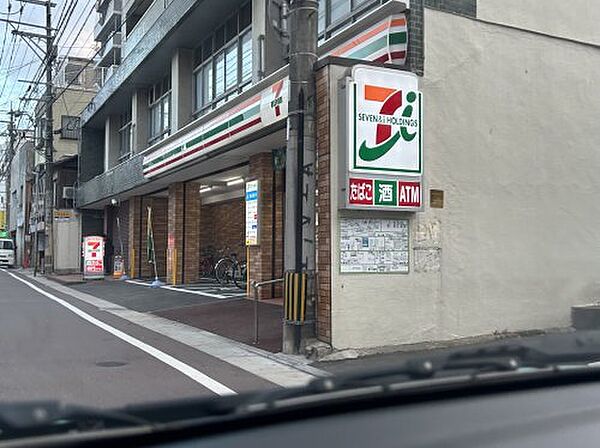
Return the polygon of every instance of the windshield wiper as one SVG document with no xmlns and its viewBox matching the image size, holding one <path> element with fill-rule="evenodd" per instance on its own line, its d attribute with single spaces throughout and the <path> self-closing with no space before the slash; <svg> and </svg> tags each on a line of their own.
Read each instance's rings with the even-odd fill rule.
<svg viewBox="0 0 600 448">
<path fill-rule="evenodd" d="M 151 422 L 140 417 L 120 411 L 106 410 L 80 406 L 64 405 L 57 401 L 36 401 L 27 403 L 19 402 L 14 403 L 6 402 L 0 403 L 0 440 L 15 439 L 27 437 L 56 434 L 63 434 L 69 432 L 81 432 L 108 429 L 126 428 L 136 426 L 152 426 Z"/>
<path fill-rule="evenodd" d="M 466 381 L 484 373 L 497 372 L 519 372 L 578 365 L 583 369 L 590 363 L 600 360 L 600 331 L 591 331 L 578 333 L 565 333 L 500 341 L 483 345 L 450 349 L 441 353 L 414 356 L 406 360 L 401 360 L 393 366 L 388 368 L 355 372 L 348 374 L 315 379 L 304 388 L 289 389 L 270 392 L 253 397 L 242 405 L 242 409 L 249 411 L 259 411 L 295 402 L 308 396 L 321 396 L 342 397 L 348 395 L 337 393 L 342 391 L 355 393 L 382 393 L 392 384 L 406 383 L 408 388 L 414 380 L 432 380 L 440 378 L 454 378 L 459 376 Z"/>
</svg>

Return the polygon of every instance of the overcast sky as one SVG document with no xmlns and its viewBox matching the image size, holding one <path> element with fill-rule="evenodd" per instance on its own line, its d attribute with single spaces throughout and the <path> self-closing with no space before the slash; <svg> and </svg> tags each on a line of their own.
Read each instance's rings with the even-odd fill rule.
<svg viewBox="0 0 600 448">
<path fill-rule="evenodd" d="M 15 36 L 11 33 L 12 27 L 8 23 L 0 22 L 0 120 L 8 119 L 5 113 L 9 108 L 12 101 L 13 108 L 24 107 L 19 97 L 24 96 L 29 85 L 24 83 L 17 82 L 18 79 L 33 79 L 39 71 L 41 61 L 24 41 L 22 37 Z M 93 39 L 93 31 L 97 18 L 97 14 L 95 10 L 95 0 L 77 0 L 72 14 L 66 26 L 57 31 L 58 39 L 58 55 L 70 55 L 86 57 L 91 57 L 95 53 L 96 44 Z M 0 18 L 36 24 L 45 25 L 45 7 L 15 0 L 0 0 Z M 72 3 L 72 0 L 52 0 L 57 4 L 53 9 L 53 27 L 57 27 L 60 17 L 65 13 L 65 7 Z M 19 29 L 37 33 L 44 33 L 44 30 L 20 25 Z M 44 49 L 46 43 L 41 39 L 38 44 Z M 29 102 L 27 108 L 31 110 L 34 102 Z M 39 96 L 41 89 L 32 96 Z M 4 129 L 5 125 L 0 125 L 0 130 Z M 10 5 L 11 14 L 8 15 Z"/>
</svg>

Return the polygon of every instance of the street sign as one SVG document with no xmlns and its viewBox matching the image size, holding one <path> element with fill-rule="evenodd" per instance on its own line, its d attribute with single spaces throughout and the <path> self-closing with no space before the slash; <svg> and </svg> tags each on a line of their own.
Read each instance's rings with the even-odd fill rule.
<svg viewBox="0 0 600 448">
<path fill-rule="evenodd" d="M 84 276 L 85 279 L 100 279 L 104 278 L 104 238 L 100 236 L 88 236 L 83 239 Z"/>
<path fill-rule="evenodd" d="M 259 192 L 259 180 L 254 180 L 252 181 L 246 182 L 245 205 L 246 203 L 246 226 L 245 237 L 247 246 L 258 245 L 259 243 L 259 209 L 258 211 L 259 204 L 258 200 Z"/>
</svg>

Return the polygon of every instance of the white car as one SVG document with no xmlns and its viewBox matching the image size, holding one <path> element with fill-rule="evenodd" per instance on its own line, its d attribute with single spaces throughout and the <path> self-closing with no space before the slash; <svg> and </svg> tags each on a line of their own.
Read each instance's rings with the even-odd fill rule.
<svg viewBox="0 0 600 448">
<path fill-rule="evenodd" d="M 6 238 L 0 238 L 0 266 L 14 267 L 15 261 L 14 243 L 13 243 L 12 239 Z"/>
</svg>

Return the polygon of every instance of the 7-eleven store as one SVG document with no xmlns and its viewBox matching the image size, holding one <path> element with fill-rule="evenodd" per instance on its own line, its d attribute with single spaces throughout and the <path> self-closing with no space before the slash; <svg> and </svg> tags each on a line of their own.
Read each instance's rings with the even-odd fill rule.
<svg viewBox="0 0 600 448">
<path fill-rule="evenodd" d="M 285 210 L 285 152 L 287 137 L 286 127 L 288 111 L 288 78 L 285 66 L 220 107 L 196 120 L 120 165 L 89 182 L 107 182 L 107 176 L 132 178 L 125 189 L 116 186 L 90 209 L 105 203 L 103 233 L 108 235 L 112 254 L 122 253 L 128 275 L 132 278 L 152 279 L 154 266 L 147 259 L 147 236 L 148 210 L 151 209 L 157 273 L 169 285 L 195 285 L 203 280 L 203 260 L 207 257 L 235 253 L 239 259 L 247 259 L 249 282 L 282 278 Z M 404 73 L 408 44 L 407 21 L 404 3 L 394 1 L 385 4 L 364 17 L 319 48 L 320 59 L 315 69 L 317 92 L 317 277 L 316 318 L 318 339 L 336 345 L 331 335 L 335 317 L 332 306 L 337 293 L 333 277 L 345 271 L 353 271 L 365 281 L 375 272 L 384 272 L 390 278 L 406 275 L 406 247 L 390 250 L 385 259 L 346 260 L 362 254 L 354 248 L 344 253 L 344 266 L 340 267 L 339 217 L 354 217 L 349 226 L 358 225 L 355 236 L 345 234 L 344 238 L 368 238 L 373 229 L 362 222 L 365 214 L 381 213 L 395 220 L 396 238 L 407 239 L 406 218 L 421 208 L 420 186 L 422 170 L 420 164 L 410 172 L 384 174 L 378 177 L 367 173 L 356 176 L 345 169 L 348 102 L 347 87 L 356 64 L 369 64 L 393 80 L 396 73 L 406 76 L 417 93 L 416 76 Z M 246 245 L 246 215 L 245 184 L 254 180 L 258 181 L 258 228 L 256 244 Z M 365 196 L 364 189 L 374 187 L 375 183 L 391 182 L 394 204 L 375 205 L 372 191 Z M 283 284 L 260 288 L 260 300 L 283 298 Z M 411 186 L 411 200 L 399 202 L 399 179 Z M 395 89 L 393 85 L 374 94 L 378 102 Z M 361 195 L 349 193 L 361 179 L 372 186 L 360 185 Z M 398 126 L 382 126 L 378 142 L 387 131 Z M 407 126 L 413 130 L 419 128 L 418 120 Z M 107 205 L 112 198 L 118 199 L 118 206 Z M 86 231 L 84 221 L 84 234 L 96 229 L 92 223 Z M 387 114 L 393 119 L 395 110 Z M 422 157 L 418 145 L 417 156 Z M 382 225 L 380 220 L 371 224 Z"/>
</svg>

